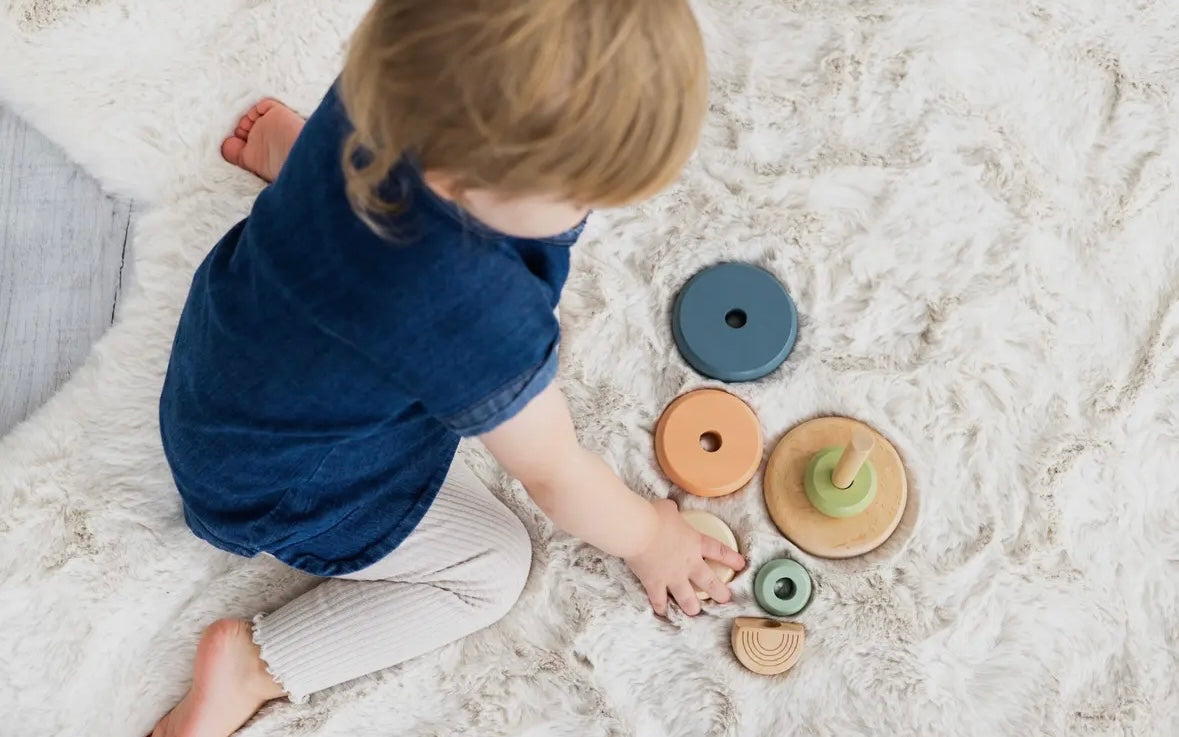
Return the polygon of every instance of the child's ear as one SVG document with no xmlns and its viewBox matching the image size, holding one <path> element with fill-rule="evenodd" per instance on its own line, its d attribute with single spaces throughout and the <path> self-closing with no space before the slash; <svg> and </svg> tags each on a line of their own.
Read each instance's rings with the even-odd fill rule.
<svg viewBox="0 0 1179 737">
<path fill-rule="evenodd" d="M 447 201 L 454 202 L 458 199 L 458 189 L 456 177 L 446 172 L 435 170 L 425 170 L 422 175 L 425 183 L 433 192 Z"/>
</svg>

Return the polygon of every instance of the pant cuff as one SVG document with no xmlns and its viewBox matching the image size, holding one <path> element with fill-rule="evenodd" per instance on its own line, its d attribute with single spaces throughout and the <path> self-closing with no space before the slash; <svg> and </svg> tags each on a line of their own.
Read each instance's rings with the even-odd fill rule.
<svg viewBox="0 0 1179 737">
<path fill-rule="evenodd" d="M 261 657 L 267 672 L 284 691 L 292 703 L 301 704 L 308 702 L 309 693 L 301 690 L 286 675 L 291 672 L 290 651 L 272 645 L 275 641 L 275 630 L 283 628 L 281 623 L 274 623 L 278 627 L 272 626 L 271 616 L 260 614 L 253 618 L 253 642 L 260 650 Z"/>
</svg>

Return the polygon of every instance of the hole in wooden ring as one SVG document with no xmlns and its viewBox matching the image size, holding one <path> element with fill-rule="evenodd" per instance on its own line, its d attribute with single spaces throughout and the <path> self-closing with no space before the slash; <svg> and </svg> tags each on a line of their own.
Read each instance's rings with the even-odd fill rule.
<svg viewBox="0 0 1179 737">
<path fill-rule="evenodd" d="M 781 599 L 788 599 L 793 597 L 797 592 L 797 584 L 790 578 L 785 577 L 780 579 L 775 583 L 774 590 L 775 595 Z"/>
<path fill-rule="evenodd" d="M 710 453 L 715 452 L 720 449 L 722 442 L 720 435 L 712 431 L 703 433 L 700 437 L 700 444 L 703 450 Z"/>
<path fill-rule="evenodd" d="M 725 321 L 728 326 L 737 329 L 744 327 L 747 323 L 747 314 L 739 308 L 730 310 L 725 316 Z"/>
</svg>

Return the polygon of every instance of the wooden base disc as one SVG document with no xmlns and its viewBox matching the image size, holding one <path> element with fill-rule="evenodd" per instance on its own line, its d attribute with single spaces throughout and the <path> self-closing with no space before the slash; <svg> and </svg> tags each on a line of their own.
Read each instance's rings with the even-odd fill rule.
<svg viewBox="0 0 1179 737">
<path fill-rule="evenodd" d="M 823 558 L 842 559 L 866 554 L 885 543 L 900 523 L 908 500 L 907 477 L 899 455 L 891 443 L 873 428 L 853 419 L 842 417 L 823 417 L 805 422 L 790 430 L 779 442 L 772 453 L 766 467 L 763 485 L 766 505 L 772 519 L 783 534 L 807 553 Z M 813 507 L 806 494 L 803 477 L 812 457 L 826 447 L 847 445 L 855 428 L 863 428 L 872 434 L 875 444 L 867 460 L 874 465 L 877 479 L 877 493 L 869 507 L 857 516 L 839 519 L 826 516 Z"/>
</svg>

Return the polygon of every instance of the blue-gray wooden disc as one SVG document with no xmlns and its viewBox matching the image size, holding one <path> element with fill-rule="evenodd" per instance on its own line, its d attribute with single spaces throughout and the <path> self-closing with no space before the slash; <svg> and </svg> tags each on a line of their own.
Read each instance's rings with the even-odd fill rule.
<svg viewBox="0 0 1179 737">
<path fill-rule="evenodd" d="M 679 292 L 673 309 L 672 326 L 676 345 L 688 364 L 705 376 L 727 382 L 749 381 L 763 377 L 777 368 L 788 356 L 796 341 L 798 329 L 797 308 L 782 284 L 766 270 L 746 263 L 723 263 L 708 268 L 694 275 Z"/>
</svg>

